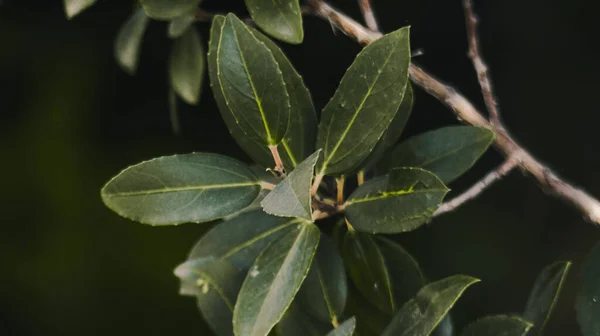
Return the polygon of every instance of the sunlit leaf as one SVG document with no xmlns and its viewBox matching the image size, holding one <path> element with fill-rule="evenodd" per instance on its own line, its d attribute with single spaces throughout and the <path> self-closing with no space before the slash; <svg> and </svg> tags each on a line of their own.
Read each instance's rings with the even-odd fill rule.
<svg viewBox="0 0 600 336">
<path fill-rule="evenodd" d="M 354 331 L 356 327 L 356 320 L 354 317 L 345 321 L 336 328 L 327 334 L 326 336 L 350 336 L 354 335 Z"/>
<path fill-rule="evenodd" d="M 171 38 L 177 38 L 184 34 L 187 30 L 189 28 L 192 26 L 196 19 L 193 12 L 188 12 L 190 13 L 185 13 L 178 17 L 174 19 L 169 23 L 168 30 L 168 36 Z"/>
<path fill-rule="evenodd" d="M 577 317 L 581 330 L 584 336 L 596 336 L 600 334 L 600 304 L 600 243 L 597 243 L 588 255 L 582 267 L 581 282 L 579 293 L 578 293 L 575 306 L 576 307 Z"/>
<path fill-rule="evenodd" d="M 138 0 L 149 17 L 158 20 L 172 20 L 196 8 L 200 4 L 201 0 Z"/>
<path fill-rule="evenodd" d="M 108 182 L 102 190 L 102 199 L 106 205 L 121 216 L 147 224 L 156 225 L 172 225 L 190 222 L 206 222 L 232 214 L 248 206 L 257 196 L 261 189 L 260 182 L 247 166 L 236 160 L 220 155 L 204 153 L 192 153 L 158 158 L 129 167 Z"/>
<path fill-rule="evenodd" d="M 364 48 L 347 71 L 333 97 L 324 109 L 318 131 L 317 148 L 323 148 L 323 159 L 320 163 L 318 170 L 321 174 L 340 175 L 348 172 L 359 165 L 371 152 L 395 116 L 402 101 L 407 85 L 410 60 L 409 28 L 402 28 L 375 41 Z"/>
<path fill-rule="evenodd" d="M 519 317 L 515 316 L 498 315 L 496 316 L 488 316 L 480 319 L 468 325 L 461 334 L 461 336 L 525 336 L 533 325 L 529 322 Z"/>
<path fill-rule="evenodd" d="M 120 29 L 115 42 L 114 53 L 117 62 L 125 72 L 132 75 L 136 72 L 138 65 L 142 41 L 148 25 L 149 20 L 141 7 L 132 14 Z"/>
<path fill-rule="evenodd" d="M 449 190 L 438 177 L 427 171 L 417 168 L 399 168 L 392 170 L 389 174 L 369 181 L 358 187 L 346 202 L 345 210 L 347 219 L 356 230 L 373 233 L 396 233 L 414 230 L 426 222 L 440 205 L 444 197 Z"/>
<path fill-rule="evenodd" d="M 71 19 L 86 9 L 94 5 L 97 0 L 64 0 L 64 7 L 66 15 L 68 19 Z"/>
<path fill-rule="evenodd" d="M 431 283 L 422 288 L 415 297 L 402 306 L 402 308 L 397 312 L 389 326 L 385 330 L 382 336 L 428 336 L 436 327 L 445 316 L 466 289 L 473 284 L 480 280 L 462 275 L 457 275 Z"/>
<path fill-rule="evenodd" d="M 296 44 L 301 43 L 303 39 L 302 15 L 299 3 L 299 0 L 245 0 L 246 5 L 251 16 L 258 26 L 270 35 L 285 42 Z"/>
<path fill-rule="evenodd" d="M 251 268 L 242 286 L 234 311 L 233 323 L 235 336 L 266 336 L 275 325 L 280 320 L 292 301 L 307 274 L 318 244 L 320 233 L 318 227 L 308 221 L 297 225 L 296 229 L 269 245 L 257 259 Z"/>
<path fill-rule="evenodd" d="M 194 105 L 198 103 L 200 96 L 205 67 L 204 62 L 204 52 L 199 34 L 194 27 L 190 27 L 183 35 L 174 42 L 169 60 L 169 73 L 171 86 L 174 90 L 183 100 L 189 104 Z"/>
</svg>

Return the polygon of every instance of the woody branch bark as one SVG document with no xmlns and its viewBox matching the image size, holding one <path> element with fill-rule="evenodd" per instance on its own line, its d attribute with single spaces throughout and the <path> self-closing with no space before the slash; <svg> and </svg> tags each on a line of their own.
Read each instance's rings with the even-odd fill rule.
<svg viewBox="0 0 600 336">
<path fill-rule="evenodd" d="M 472 103 L 450 86 L 432 76 L 416 65 L 411 63 L 409 74 L 412 81 L 448 107 L 464 122 L 472 125 L 484 127 L 495 130 L 495 147 L 508 158 L 514 158 L 520 167 L 533 176 L 546 191 L 556 196 L 580 211 L 585 218 L 600 225 L 600 202 L 585 192 L 564 181 L 550 169 L 541 163 L 516 142 L 500 122 L 496 128 L 474 107 Z M 381 37 L 381 33 L 368 29 L 342 13 L 336 10 L 321 0 L 309 0 L 308 2 L 313 14 L 326 20 L 347 35 L 355 39 L 362 44 L 368 44 Z"/>
<path fill-rule="evenodd" d="M 379 29 L 378 24 L 373 11 L 371 4 L 371 0 L 359 0 L 359 2 L 360 8 L 366 24 L 368 28 L 374 31 L 379 31 Z"/>
</svg>

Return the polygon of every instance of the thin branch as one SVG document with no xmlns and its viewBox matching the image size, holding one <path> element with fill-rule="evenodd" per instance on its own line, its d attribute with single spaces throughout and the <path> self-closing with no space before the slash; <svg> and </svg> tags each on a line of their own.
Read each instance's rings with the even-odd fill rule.
<svg viewBox="0 0 600 336">
<path fill-rule="evenodd" d="M 506 160 L 502 165 L 495 170 L 491 172 L 465 192 L 449 201 L 442 204 L 433 215 L 437 216 L 454 210 L 466 202 L 475 198 L 481 194 L 486 188 L 506 175 L 516 167 L 519 163 L 518 159 L 515 158 Z"/>
<path fill-rule="evenodd" d="M 338 204 L 343 204 L 344 202 L 344 194 L 345 178 L 346 177 L 342 176 L 338 178 L 336 178 L 336 187 L 337 195 L 336 200 Z"/>
<path fill-rule="evenodd" d="M 279 153 L 278 150 L 278 146 L 276 145 L 271 145 L 273 146 L 269 146 L 269 148 L 273 157 L 275 164 L 275 166 L 274 171 L 282 177 L 285 177 L 285 169 Z"/>
<path fill-rule="evenodd" d="M 493 90 L 489 73 L 488 68 L 481 55 L 479 48 L 479 41 L 477 31 L 477 18 L 473 10 L 472 0 L 464 0 L 463 5 L 465 13 L 466 26 L 469 48 L 469 56 L 471 59 L 477 75 L 481 89 L 483 97 L 489 113 L 492 126 L 498 127 L 502 127 L 499 117 L 498 107 L 494 97 Z"/>
<path fill-rule="evenodd" d="M 582 212 L 585 217 L 596 224 L 600 224 L 600 202 L 582 190 L 578 189 L 564 181 L 530 154 L 513 140 L 512 136 L 503 127 L 495 128 L 496 133 L 495 142 L 496 148 L 508 157 L 519 154 L 520 159 L 518 165 L 537 179 L 540 185 L 550 193 L 563 200 Z M 457 93 L 455 89 L 438 80 L 414 64 L 410 64 L 409 74 L 412 81 L 450 108 L 463 122 L 473 125 L 492 129 L 491 125 L 473 105 L 463 96 Z M 381 37 L 381 33 L 373 31 L 361 25 L 352 19 L 336 10 L 321 0 L 309 0 L 309 5 L 313 10 L 313 14 L 325 19 L 349 36 L 355 39 L 362 44 L 368 44 Z"/>
<path fill-rule="evenodd" d="M 277 185 L 264 181 L 260 181 L 261 188 L 267 190 L 273 190 L 276 186 Z"/>
<path fill-rule="evenodd" d="M 365 180 L 365 170 L 360 170 L 357 174 L 357 183 L 359 186 L 363 184 Z"/>
<path fill-rule="evenodd" d="M 374 31 L 379 31 L 379 29 L 378 24 L 373 11 L 371 4 L 371 0 L 359 0 L 359 2 L 360 8 L 366 24 L 368 28 Z"/>
</svg>

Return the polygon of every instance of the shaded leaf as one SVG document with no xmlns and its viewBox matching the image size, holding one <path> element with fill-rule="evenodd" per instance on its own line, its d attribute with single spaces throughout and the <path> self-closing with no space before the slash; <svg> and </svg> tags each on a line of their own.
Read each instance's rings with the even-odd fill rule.
<svg viewBox="0 0 600 336">
<path fill-rule="evenodd" d="M 523 315 L 524 319 L 533 323 L 533 327 L 530 331 L 528 335 L 541 335 L 544 328 L 557 302 L 561 289 L 572 263 L 568 262 L 559 262 L 545 267 L 539 275 L 531 292 Z"/>
<path fill-rule="evenodd" d="M 498 315 L 496 316 L 488 316 L 480 319 L 468 325 L 461 334 L 461 336 L 525 336 L 533 325 L 529 322 L 519 317 L 515 316 Z"/>
<path fill-rule="evenodd" d="M 261 203 L 265 212 L 274 215 L 288 217 L 297 217 L 304 218 L 308 220 L 312 220 L 311 193 L 311 187 L 314 171 L 314 167 L 319 157 L 320 149 L 305 160 L 270 192 Z"/>
<path fill-rule="evenodd" d="M 149 19 L 141 8 L 133 13 L 119 30 L 115 43 L 114 52 L 115 57 L 118 63 L 124 71 L 131 75 L 133 75 L 137 70 L 142 41 L 148 25 Z"/>
<path fill-rule="evenodd" d="M 252 18 L 260 28 L 270 35 L 285 42 L 296 44 L 301 43 L 304 36 L 302 24 L 302 15 L 299 3 L 299 0 L 245 0 L 246 5 Z"/>
<path fill-rule="evenodd" d="M 355 190 L 346 203 L 345 210 L 347 219 L 356 230 L 374 233 L 396 233 L 414 230 L 426 222 L 440 205 L 445 195 L 449 191 L 438 177 L 427 171 L 417 168 L 398 168 L 391 171 L 389 175 L 382 176 L 369 181 L 360 186 Z"/>
<path fill-rule="evenodd" d="M 580 289 L 576 301 L 575 306 L 578 320 L 583 336 L 595 336 L 600 334 L 600 319 L 597 317 L 600 316 L 600 243 L 597 243 L 590 252 L 582 266 L 581 281 Z"/>
<path fill-rule="evenodd" d="M 348 292 L 348 286 L 343 261 L 332 239 L 322 234 L 317 251 L 309 272 L 298 294 L 297 300 L 304 306 L 306 311 L 320 320 L 329 324 L 338 321 L 342 316 L 346 303 Z"/>
<path fill-rule="evenodd" d="M 354 335 L 354 331 L 356 327 L 356 319 L 353 317 L 345 321 L 336 328 L 327 334 L 326 336 L 350 336 Z"/>
<path fill-rule="evenodd" d="M 432 333 L 431 335 L 434 336 L 453 336 L 454 334 L 454 326 L 450 314 L 447 314 L 438 325 Z"/>
<path fill-rule="evenodd" d="M 184 34 L 187 30 L 189 28 L 192 26 L 196 19 L 193 12 L 188 12 L 190 13 L 185 13 L 178 17 L 174 19 L 169 23 L 168 30 L 168 38 L 177 38 Z"/>
<path fill-rule="evenodd" d="M 385 173 L 396 167 L 419 167 L 430 171 L 438 176 L 445 183 L 449 183 L 467 171 L 486 150 L 490 145 L 494 137 L 493 133 L 486 128 L 471 126 L 452 126 L 424 133 L 406 140 L 392 149 L 378 167 L 379 172 Z"/>
<path fill-rule="evenodd" d="M 204 52 L 199 35 L 195 28 L 191 27 L 179 38 L 174 42 L 169 60 L 169 73 L 171 86 L 178 95 L 188 104 L 195 105 L 198 103 L 200 96 L 205 67 L 204 62 Z"/>
<path fill-rule="evenodd" d="M 336 92 L 322 112 L 322 118 L 318 129 L 317 148 L 322 148 L 324 157 L 317 170 L 322 174 L 341 175 L 348 172 L 359 165 L 371 152 L 395 116 L 403 99 L 408 80 L 408 69 L 410 61 L 409 28 L 402 28 L 375 41 L 364 48 L 344 75 Z"/>
<path fill-rule="evenodd" d="M 269 245 L 255 261 L 242 286 L 234 311 L 233 323 L 235 336 L 266 336 L 275 325 L 280 320 L 292 301 L 307 274 L 318 245 L 320 232 L 316 226 L 308 221 L 298 225 L 296 229 Z"/>
<path fill-rule="evenodd" d="M 217 50 L 217 73 L 220 86 L 228 108 L 220 112 L 224 114 L 232 114 L 224 119 L 233 117 L 247 135 L 256 141 L 268 146 L 274 146 L 280 143 L 288 127 L 290 108 L 289 96 L 287 92 L 281 71 L 272 53 L 265 45 L 256 38 L 251 30 L 233 14 L 229 14 L 226 18 L 220 35 L 220 39 Z"/>
<path fill-rule="evenodd" d="M 201 0 L 139 0 L 147 15 L 152 18 L 158 20 L 172 20 L 186 13 L 188 13 L 194 9 L 200 4 Z"/>
<path fill-rule="evenodd" d="M 355 316 L 357 322 L 356 329 L 356 333 L 361 336 L 376 335 L 380 335 L 389 323 L 393 315 L 382 311 L 372 304 L 354 288 L 352 288 L 349 295 L 345 314 L 348 316 Z"/>
<path fill-rule="evenodd" d="M 66 15 L 68 19 L 71 19 L 86 9 L 94 5 L 97 0 L 64 0 L 64 7 Z"/>
<path fill-rule="evenodd" d="M 328 332 L 331 326 L 322 322 L 309 315 L 295 299 L 289 307 L 280 321 L 275 328 L 278 335 L 283 336 L 322 336 Z"/>
<path fill-rule="evenodd" d="M 414 298 L 409 301 L 397 312 L 389 326 L 385 330 L 382 336 L 426 336 L 431 333 L 445 316 L 466 289 L 473 284 L 480 281 L 478 279 L 462 275 L 457 275 L 431 283 L 422 288 Z"/>
<path fill-rule="evenodd" d="M 190 222 L 206 222 L 232 214 L 248 206 L 257 196 L 261 190 L 260 182 L 247 166 L 236 160 L 220 155 L 204 153 L 193 153 L 158 158 L 129 167 L 110 180 L 103 188 L 101 194 L 105 204 L 121 216 L 147 224 L 156 225 L 172 225 Z"/>
</svg>

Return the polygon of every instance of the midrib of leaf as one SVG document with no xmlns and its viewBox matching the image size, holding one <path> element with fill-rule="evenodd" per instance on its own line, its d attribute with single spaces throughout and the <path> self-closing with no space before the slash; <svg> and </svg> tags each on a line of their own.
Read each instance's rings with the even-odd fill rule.
<svg viewBox="0 0 600 336">
<path fill-rule="evenodd" d="M 214 189 L 219 189 L 234 188 L 251 186 L 260 185 L 260 182 L 249 182 L 245 183 L 239 183 L 225 184 L 215 185 L 199 186 L 179 187 L 142 191 L 122 192 L 105 194 L 106 197 L 110 198 L 135 196 L 156 194 L 160 194 L 176 192 L 188 191 L 201 190 L 201 191 Z"/>
<path fill-rule="evenodd" d="M 379 70 L 373 82 L 369 87 L 367 92 L 361 102 L 355 113 L 345 129 L 342 135 L 334 147 L 332 151 L 325 160 L 320 171 L 321 174 L 325 172 L 328 164 L 337 151 L 341 145 L 354 122 L 362 110 L 366 101 L 370 96 L 373 88 L 378 81 L 383 71 L 379 72 Z M 395 48 L 392 48 L 385 61 L 381 69 L 386 67 L 392 55 L 395 51 Z M 331 127 L 333 124 L 333 116 L 330 124 L 329 124 L 327 133 L 330 134 Z M 328 136 L 326 141 L 325 148 L 327 148 L 328 144 L 329 136 Z"/>
<path fill-rule="evenodd" d="M 301 221 L 297 219 L 294 219 L 290 221 L 280 225 L 261 234 L 233 248 L 219 259 L 226 259 L 230 257 L 236 253 L 263 239 L 272 234 L 278 231 L 293 225 Z"/>
<path fill-rule="evenodd" d="M 557 302 L 557 299 L 562 289 L 563 284 L 566 277 L 568 273 L 571 263 L 568 263 L 566 268 L 565 266 L 561 276 L 558 287 L 554 294 L 552 302 L 548 310 L 549 313 L 553 312 L 555 306 Z M 545 327 L 549 319 L 550 315 L 551 314 L 546 314 L 543 322 L 539 327 L 539 329 L 538 334 L 541 335 L 543 330 Z"/>
<path fill-rule="evenodd" d="M 337 315 L 334 308 L 327 290 L 321 273 L 320 268 L 317 263 L 316 267 L 316 271 L 320 286 L 322 289 L 321 291 L 323 295 L 331 320 L 332 324 L 337 321 Z"/>
<path fill-rule="evenodd" d="M 223 300 L 226 304 L 228 308 L 232 313 L 234 309 L 234 306 L 229 300 L 225 294 L 222 288 L 216 285 L 216 281 L 209 276 L 204 272 L 193 270 L 192 272 L 195 274 L 200 276 L 203 280 L 208 282 L 210 284 Z"/>
<path fill-rule="evenodd" d="M 345 205 L 350 205 L 352 204 L 365 202 L 374 201 L 390 197 L 397 196 L 413 194 L 421 193 L 434 192 L 447 192 L 447 189 L 425 189 L 421 190 L 404 190 L 392 192 L 385 192 L 378 196 L 371 197 L 359 199 L 348 200 Z"/>
</svg>

